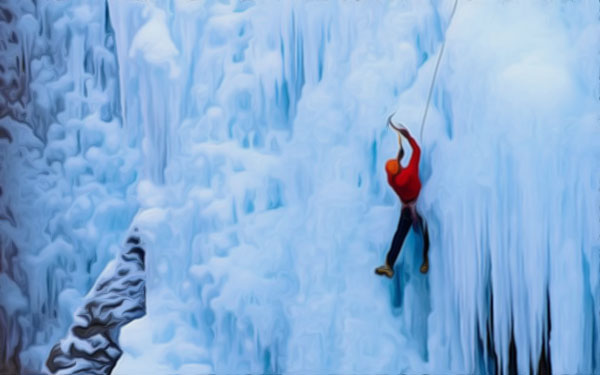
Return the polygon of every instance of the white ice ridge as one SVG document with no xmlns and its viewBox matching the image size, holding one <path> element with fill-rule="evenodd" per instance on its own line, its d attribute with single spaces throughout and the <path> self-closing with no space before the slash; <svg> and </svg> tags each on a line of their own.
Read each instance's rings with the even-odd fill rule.
<svg viewBox="0 0 600 375">
<path fill-rule="evenodd" d="M 53 347 L 46 362 L 46 369 L 52 374 L 60 375 L 82 374 L 97 375 L 110 374 L 122 353 L 118 341 L 121 328 L 133 320 L 142 317 L 145 313 L 145 252 L 139 236 L 135 233 L 128 238 L 126 247 L 116 260 L 108 264 L 86 297 L 82 306 L 76 311 L 74 321 L 68 331 L 68 335 Z"/>
</svg>

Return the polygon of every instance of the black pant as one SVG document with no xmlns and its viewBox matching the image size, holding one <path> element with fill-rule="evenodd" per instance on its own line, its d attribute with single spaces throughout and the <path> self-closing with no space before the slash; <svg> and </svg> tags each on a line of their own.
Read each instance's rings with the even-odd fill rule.
<svg viewBox="0 0 600 375">
<path fill-rule="evenodd" d="M 397 229 L 392 241 L 391 247 L 387 255 L 386 262 L 392 269 L 400 253 L 404 241 L 411 226 L 415 226 L 423 236 L 424 247 L 423 248 L 423 263 L 427 260 L 429 245 L 429 238 L 428 231 L 421 216 L 416 212 L 416 222 L 414 221 L 410 207 L 404 207 L 402 210 Z"/>
</svg>

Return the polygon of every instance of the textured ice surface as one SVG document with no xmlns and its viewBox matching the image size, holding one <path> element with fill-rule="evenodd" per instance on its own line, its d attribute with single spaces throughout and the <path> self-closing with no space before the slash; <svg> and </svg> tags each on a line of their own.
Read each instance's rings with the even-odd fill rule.
<svg viewBox="0 0 600 375">
<path fill-rule="evenodd" d="M 448 24 L 452 1 L 305 1 L 116 1 L 104 2 L 3 2 L 3 30 L 14 30 L 19 41 L 8 43 L 2 66 L 20 66 L 9 53 L 19 55 L 27 71 L 6 68 L 3 90 L 0 126 L 2 157 L 0 308 L 0 351 L 4 368 L 40 369 L 53 344 L 66 334 L 74 313 L 132 224 L 149 239 L 146 258 L 147 315 L 121 329 L 120 346 L 124 353 L 114 373 L 242 373 L 253 372 L 378 373 L 488 373 L 516 367 L 520 374 L 536 368 L 543 349 L 556 373 L 588 373 L 600 371 L 598 278 L 600 239 L 599 20 L 598 2 L 518 1 L 460 1 L 454 20 Z M 383 261 L 399 215 L 399 202 L 386 184 L 383 164 L 396 153 L 396 136 L 384 127 L 390 112 L 417 135 L 436 57 L 444 37 L 447 43 L 422 141 L 422 191 L 419 208 L 431 226 L 430 274 L 420 275 L 420 239 L 410 234 L 398 263 L 396 282 L 375 277 L 372 270 Z"/>
<path fill-rule="evenodd" d="M 132 189 L 137 178 L 138 150 L 128 147 L 122 126 L 117 62 L 114 37 L 108 18 L 107 7 L 103 2 L 68 2 L 13 0 L 0 3 L 1 47 L 2 97 L 0 131 L 10 135 L 0 137 L 0 271 L 1 275 L 0 312 L 0 372 L 39 372 L 53 344 L 66 335 L 76 310 L 107 263 L 119 254 L 119 248 L 138 206 Z"/>
</svg>

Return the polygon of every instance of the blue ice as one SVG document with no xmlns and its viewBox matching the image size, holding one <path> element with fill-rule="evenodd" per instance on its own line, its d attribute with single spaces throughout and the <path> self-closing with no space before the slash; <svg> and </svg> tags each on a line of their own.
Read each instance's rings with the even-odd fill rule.
<svg viewBox="0 0 600 375">
<path fill-rule="evenodd" d="M 453 20 L 449 20 L 454 1 L 379 1 L 123 0 L 66 2 L 11 0 L 2 5 L 0 34 L 8 41 L 1 57 L 0 134 L 2 193 L 0 197 L 0 367 L 40 371 L 53 345 L 65 336 L 77 310 L 107 264 L 119 255 L 128 232 L 138 227 L 146 245 L 146 315 L 122 328 L 118 341 L 123 353 L 113 373 L 507 373 L 511 365 L 521 374 L 537 368 L 542 349 L 549 353 L 554 373 L 599 373 L 600 128 L 599 124 L 600 6 L 596 1 L 552 2 L 459 1 Z M 398 263 L 395 281 L 375 277 L 372 270 L 382 263 L 398 221 L 400 203 L 387 183 L 383 165 L 397 153 L 396 136 L 384 126 L 390 113 L 418 136 L 434 68 L 443 40 L 446 44 L 422 138 L 421 177 L 424 184 L 418 206 L 431 227 L 430 274 L 419 274 L 421 239 L 410 233 Z M 511 363 L 511 347 L 516 349 L 516 363 Z"/>
</svg>

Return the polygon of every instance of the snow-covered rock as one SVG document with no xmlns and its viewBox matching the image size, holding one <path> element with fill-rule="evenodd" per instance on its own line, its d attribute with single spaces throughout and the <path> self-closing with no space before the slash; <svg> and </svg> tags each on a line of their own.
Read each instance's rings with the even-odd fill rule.
<svg viewBox="0 0 600 375">
<path fill-rule="evenodd" d="M 122 327 L 130 322 L 143 316 L 146 310 L 145 253 L 138 234 L 134 234 L 128 238 L 125 248 L 115 261 L 109 263 L 85 298 L 83 305 L 76 311 L 74 319 L 67 336 L 54 345 L 46 362 L 47 369 L 52 374 L 94 374 L 101 375 L 110 374 L 122 354 L 122 350 L 119 346 L 119 334 Z"/>
</svg>

